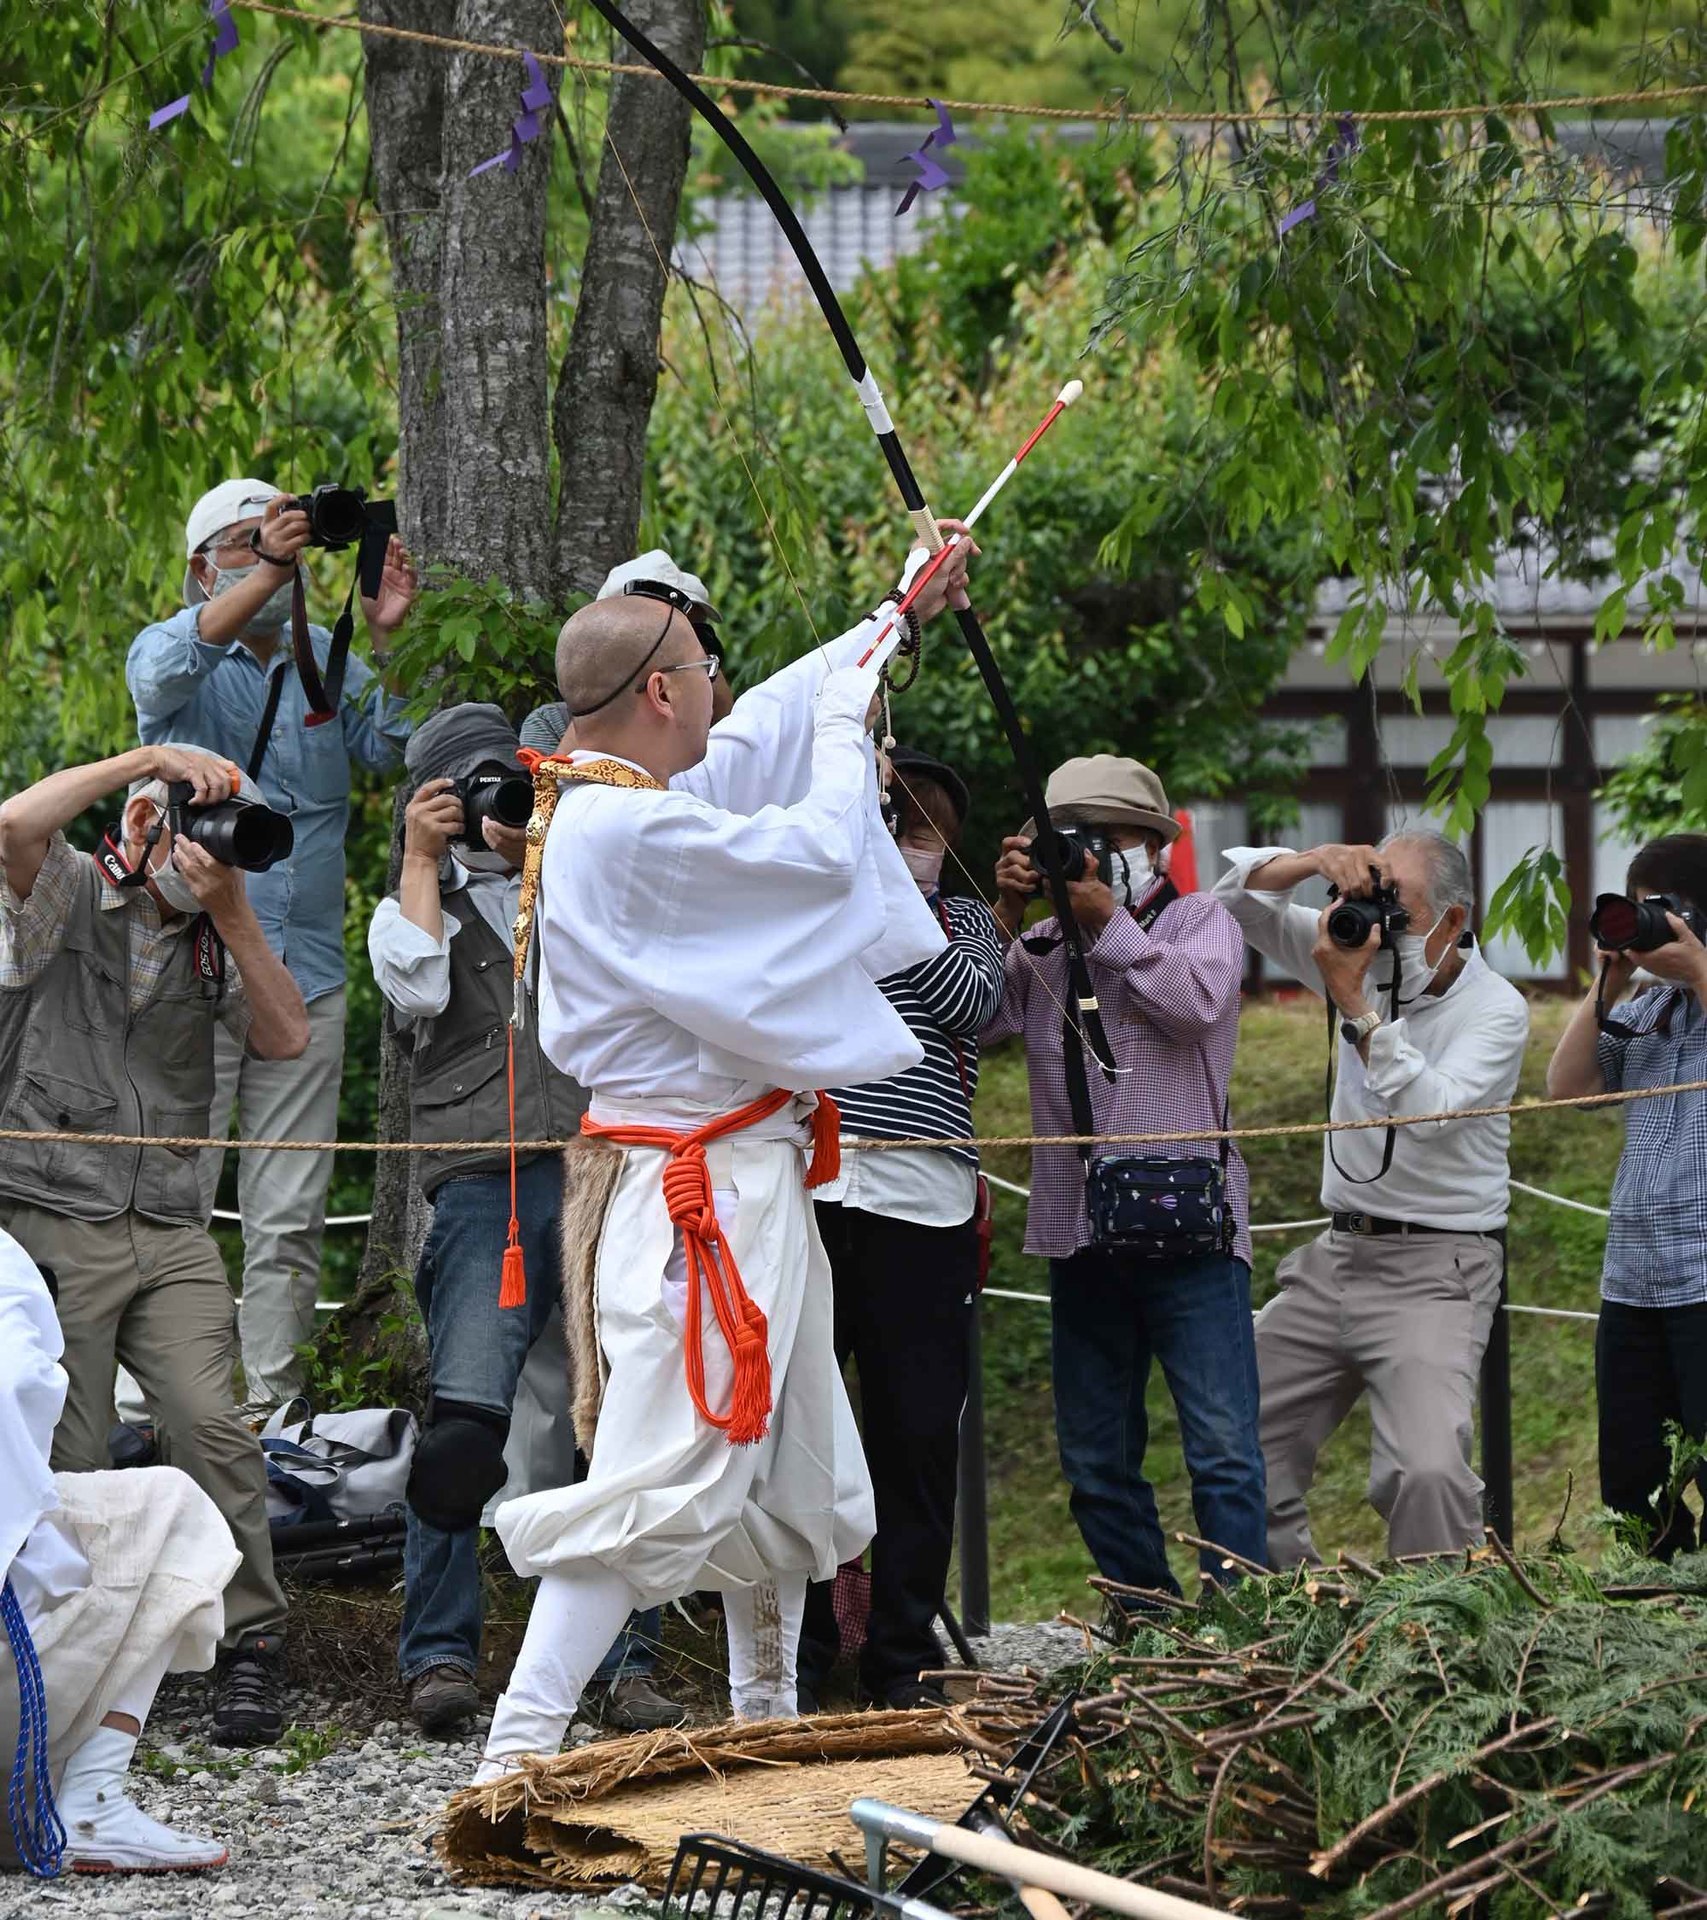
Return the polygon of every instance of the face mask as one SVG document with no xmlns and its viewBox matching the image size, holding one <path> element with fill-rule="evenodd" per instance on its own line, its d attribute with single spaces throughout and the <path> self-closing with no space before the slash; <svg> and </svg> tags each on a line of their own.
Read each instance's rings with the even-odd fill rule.
<svg viewBox="0 0 1707 1920">
<path fill-rule="evenodd" d="M 1408 996 L 1426 990 L 1444 959 L 1431 966 L 1426 957 L 1428 943 L 1445 918 L 1444 912 L 1427 931 L 1422 933 L 1408 932 L 1395 936 L 1393 950 L 1399 973 L 1400 991 Z"/>
<path fill-rule="evenodd" d="M 1148 848 L 1141 844 L 1127 849 L 1111 848 L 1111 853 L 1116 865 L 1112 888 L 1118 903 L 1127 908 L 1132 907 L 1136 895 L 1153 874 L 1153 865 Z"/>
<path fill-rule="evenodd" d="M 193 915 L 202 912 L 202 906 L 182 873 L 169 855 L 150 871 L 150 878 L 162 900 L 167 906 L 182 914 Z"/>
<path fill-rule="evenodd" d="M 260 630 L 273 630 L 281 627 L 290 619 L 293 594 L 293 578 L 287 575 L 282 583 L 249 619 L 249 627 Z M 253 568 L 227 570 L 215 567 L 215 578 L 211 598 L 217 599 L 251 577 Z"/>
<path fill-rule="evenodd" d="M 454 857 L 470 873 L 495 874 L 508 874 L 511 870 L 511 864 L 503 854 L 484 845 L 459 848 Z"/>
<path fill-rule="evenodd" d="M 902 857 L 920 890 L 927 895 L 938 888 L 943 857 L 943 847 L 925 848 L 901 844 L 899 849 Z"/>
</svg>

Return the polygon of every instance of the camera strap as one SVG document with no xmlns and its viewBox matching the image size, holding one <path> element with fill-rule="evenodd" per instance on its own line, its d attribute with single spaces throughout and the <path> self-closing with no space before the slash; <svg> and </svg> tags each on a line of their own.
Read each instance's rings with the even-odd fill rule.
<svg viewBox="0 0 1707 1920">
<path fill-rule="evenodd" d="M 247 777 L 258 784 L 262 765 L 269 745 L 281 700 L 286 671 L 281 667 L 273 672 L 264 704 L 262 715 L 246 766 Z"/>
<path fill-rule="evenodd" d="M 196 918 L 193 929 L 194 954 L 198 976 L 204 981 L 224 988 L 227 970 L 227 950 L 209 914 L 202 912 Z"/>
<path fill-rule="evenodd" d="M 122 823 L 115 823 L 107 828 L 94 856 L 97 865 L 106 881 L 116 888 L 128 889 L 143 886 L 148 878 L 148 854 L 159 839 L 163 821 L 158 819 L 144 843 L 142 860 L 134 867 L 124 854 L 122 842 Z"/>
<path fill-rule="evenodd" d="M 366 597 L 376 596 L 381 582 L 386 551 L 397 524 L 394 502 L 366 502 L 366 522 L 358 548 L 357 565 L 333 629 L 324 678 L 314 657 L 306 612 L 305 588 L 300 564 L 293 583 L 292 614 L 293 652 L 309 708 L 304 724 L 312 728 L 333 719 L 339 712 L 354 624 L 354 603 L 358 584 Z"/>
<path fill-rule="evenodd" d="M 1397 1129 L 1390 1124 L 1384 1131 L 1382 1160 L 1377 1172 L 1370 1176 L 1351 1176 L 1341 1167 L 1334 1150 L 1332 1130 L 1324 1133 L 1330 1163 L 1340 1178 L 1348 1184 L 1375 1184 L 1390 1171 L 1396 1145 Z M 1336 1077 L 1337 1044 L 1340 1038 L 1338 1030 L 1342 1017 L 1332 1000 L 1328 998 L 1327 1007 L 1329 1045 L 1325 1072 L 1324 1093 L 1325 1118 L 1331 1123 Z M 1396 947 L 1393 951 L 1394 974 L 1389 991 L 1391 1006 L 1396 1009 L 1400 1004 L 1402 967 Z"/>
<path fill-rule="evenodd" d="M 1084 1056 L 1085 1042 L 1081 1031 L 1070 1015 L 1063 1020 L 1063 1057 L 1069 1106 L 1074 1133 L 1087 1137 L 1097 1131 Z M 1180 897 L 1174 882 L 1165 876 L 1140 908 L 1126 909 L 1141 930 L 1148 933 L 1166 908 Z M 1048 952 L 1062 943 L 1046 936 L 1029 939 L 1021 938 L 1028 952 Z M 1094 1149 L 1087 1139 L 1078 1149 L 1081 1159 L 1088 1165 Z M 1223 1141 L 1223 1158 L 1227 1148 Z"/>
</svg>

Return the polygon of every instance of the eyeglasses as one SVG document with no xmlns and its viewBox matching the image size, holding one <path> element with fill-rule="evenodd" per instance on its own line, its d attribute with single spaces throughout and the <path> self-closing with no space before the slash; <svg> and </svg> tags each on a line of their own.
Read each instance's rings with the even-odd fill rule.
<svg viewBox="0 0 1707 1920">
<path fill-rule="evenodd" d="M 679 671 L 703 671 L 709 683 L 713 683 L 719 678 L 721 663 L 717 656 L 709 654 L 704 658 L 653 670 L 659 673 L 673 673 Z"/>
</svg>

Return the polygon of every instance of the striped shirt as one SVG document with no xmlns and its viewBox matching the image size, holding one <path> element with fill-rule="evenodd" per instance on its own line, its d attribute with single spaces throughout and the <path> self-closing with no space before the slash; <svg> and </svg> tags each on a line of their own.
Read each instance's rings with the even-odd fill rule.
<svg viewBox="0 0 1707 1920">
<path fill-rule="evenodd" d="M 1221 902 L 1202 892 L 1172 900 L 1146 932 L 1130 912 L 1117 912 L 1086 953 L 1118 1075 L 1112 1083 L 1087 1057 L 1090 1099 L 1099 1134 L 1222 1128 L 1236 1045 L 1244 944 L 1239 928 Z M 1037 952 L 1027 943 L 1056 937 L 1058 924 L 1052 917 L 1029 929 L 1007 952 L 1005 993 L 999 1013 L 983 1030 L 985 1042 L 1021 1033 L 1026 1049 L 1034 1132 L 1045 1136 L 1075 1133 L 1066 1085 L 1062 1029 L 1069 992 L 1064 944 Z M 1025 1252 L 1063 1259 L 1090 1243 L 1083 1162 L 1074 1146 L 1034 1146 Z M 1237 1224 L 1236 1257 L 1250 1263 L 1248 1171 L 1235 1145 L 1228 1158 L 1227 1193 Z M 1219 1155 L 1219 1144 L 1205 1141 L 1103 1149 L 1111 1153 L 1174 1158 Z"/>
<path fill-rule="evenodd" d="M 969 1137 L 973 1130 L 971 1102 L 978 1080 L 978 1033 L 1000 1004 L 1003 991 L 1004 942 L 992 912 L 980 899 L 938 896 L 936 906 L 950 940 L 942 952 L 915 967 L 878 983 L 925 1051 L 923 1061 L 883 1082 L 831 1091 L 841 1113 L 843 1135 L 879 1139 Z M 976 1167 L 978 1157 L 973 1147 L 941 1150 Z"/>
<path fill-rule="evenodd" d="M 1612 1190 L 1601 1290 L 1604 1299 L 1639 1308 L 1668 1308 L 1707 1301 L 1707 1097 L 1698 1092 L 1634 1101 L 1623 1107 L 1625 1139 Z M 1664 985 L 1639 994 L 1615 1016 L 1617 1028 L 1598 1037 L 1598 1061 L 1609 1092 L 1707 1079 L 1707 1015 L 1692 991 Z"/>
</svg>

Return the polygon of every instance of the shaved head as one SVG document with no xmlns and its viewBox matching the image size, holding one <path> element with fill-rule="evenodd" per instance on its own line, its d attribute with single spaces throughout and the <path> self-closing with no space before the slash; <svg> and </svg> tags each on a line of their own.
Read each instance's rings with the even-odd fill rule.
<svg viewBox="0 0 1707 1920">
<path fill-rule="evenodd" d="M 693 659 L 702 651 L 688 620 L 655 600 L 636 596 L 590 602 L 566 622 L 559 633 L 556 654 L 557 682 L 572 719 L 590 715 L 623 718 L 611 712 L 617 697 L 645 673 Z"/>
</svg>

